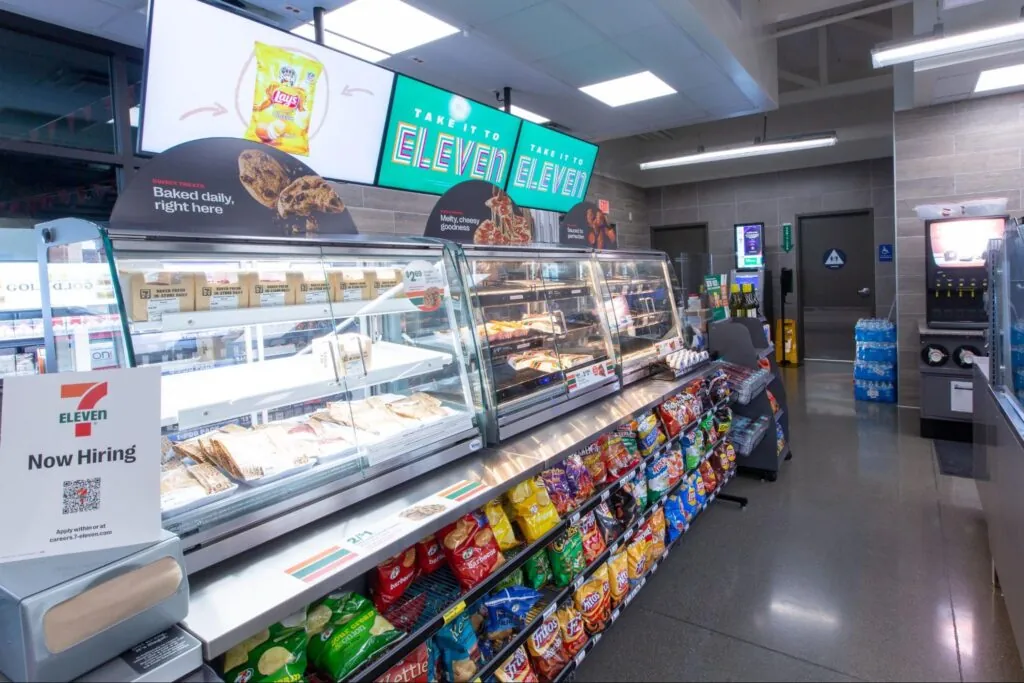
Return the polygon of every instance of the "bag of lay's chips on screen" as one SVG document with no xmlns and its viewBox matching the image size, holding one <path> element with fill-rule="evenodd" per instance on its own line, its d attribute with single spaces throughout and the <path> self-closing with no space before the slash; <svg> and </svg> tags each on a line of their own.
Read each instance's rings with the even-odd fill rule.
<svg viewBox="0 0 1024 683">
<path fill-rule="evenodd" d="M 219 672 L 227 682 L 277 683 L 291 681 L 301 681 L 304 677 L 307 664 L 306 644 L 309 637 L 307 627 L 317 627 L 316 623 L 308 621 L 305 608 L 290 617 L 273 625 L 230 649 L 225 655 Z M 317 618 L 321 627 L 323 622 Z"/>
<path fill-rule="evenodd" d="M 309 131 L 312 115 L 316 86 L 323 70 L 323 65 L 315 59 L 299 53 L 256 41 L 254 50 L 256 65 L 256 79 L 252 114 L 244 138 L 269 145 L 288 153 L 305 156 L 309 154 Z"/>
</svg>

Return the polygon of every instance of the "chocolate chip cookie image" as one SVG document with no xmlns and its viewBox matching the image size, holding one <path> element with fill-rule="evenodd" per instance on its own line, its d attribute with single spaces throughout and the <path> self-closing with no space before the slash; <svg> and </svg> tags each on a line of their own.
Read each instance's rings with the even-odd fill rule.
<svg viewBox="0 0 1024 683">
<path fill-rule="evenodd" d="M 272 209 L 277 206 L 279 197 L 291 181 L 284 167 L 267 153 L 256 149 L 250 149 L 242 151 L 238 158 L 239 176 L 241 184 L 256 201 L 268 208 Z"/>
<path fill-rule="evenodd" d="M 323 178 L 313 175 L 308 175 L 296 179 L 281 192 L 277 202 L 277 207 L 280 217 L 285 218 L 293 216 L 308 216 L 315 213 L 340 213 L 345 210 L 344 204 L 332 187 Z"/>
</svg>

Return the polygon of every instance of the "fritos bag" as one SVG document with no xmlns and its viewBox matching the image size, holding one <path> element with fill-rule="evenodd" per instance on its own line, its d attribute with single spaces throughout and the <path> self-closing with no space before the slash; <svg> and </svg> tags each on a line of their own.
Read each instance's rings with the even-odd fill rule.
<svg viewBox="0 0 1024 683">
<path fill-rule="evenodd" d="M 252 113 L 249 125 L 244 135 L 245 139 L 267 144 L 289 153 L 305 156 L 309 154 L 309 131 L 317 82 L 323 70 L 322 64 L 314 59 L 298 53 L 256 41 L 255 47 L 256 65 L 256 79 Z"/>
<path fill-rule="evenodd" d="M 446 559 L 443 551 L 435 536 L 432 533 L 420 541 L 415 545 L 417 563 L 420 571 L 424 574 L 431 574 L 445 564 Z"/>
<path fill-rule="evenodd" d="M 567 657 L 573 657 L 588 643 L 588 637 L 582 616 L 573 604 L 566 604 L 556 612 L 563 644 Z"/>
<path fill-rule="evenodd" d="M 524 537 L 531 543 L 538 540 L 559 523 L 560 519 L 558 513 L 540 480 L 535 478 L 526 480 L 515 486 L 508 494 L 509 501 L 516 513 L 516 520 Z"/>
<path fill-rule="evenodd" d="M 500 499 L 494 499 L 485 504 L 483 509 L 486 516 L 497 541 L 500 549 L 504 551 L 517 547 L 520 543 L 515 534 L 502 506 Z"/>
<path fill-rule="evenodd" d="M 613 605 L 617 606 L 621 604 L 630 590 L 628 559 L 625 551 L 620 551 L 609 558 L 607 563 L 609 576 L 610 590 L 610 596 Z"/>
<path fill-rule="evenodd" d="M 592 481 L 596 487 L 606 483 L 608 474 L 605 463 L 599 443 L 595 442 L 581 451 L 579 453 L 584 464 L 587 468 L 591 476 Z"/>
<path fill-rule="evenodd" d="M 463 589 L 468 590 L 482 581 L 504 562 L 504 558 L 495 539 L 494 534 L 482 513 L 474 512 L 466 515 L 440 531 L 442 545 L 452 570 Z"/>
<path fill-rule="evenodd" d="M 538 683 L 537 676 L 531 667 L 525 650 L 521 645 L 503 662 L 499 666 L 494 673 L 495 678 L 502 683 Z"/>
<path fill-rule="evenodd" d="M 569 661 L 563 643 L 559 621 L 555 614 L 545 618 L 542 622 L 527 639 L 527 650 L 533 662 L 538 675 L 542 680 L 549 681 L 553 680 Z"/>
<path fill-rule="evenodd" d="M 598 633 L 604 629 L 610 616 L 611 609 L 610 584 L 606 565 L 601 565 L 588 580 L 577 589 L 574 594 L 574 601 L 577 608 L 581 612 L 586 630 L 590 634 Z"/>
<path fill-rule="evenodd" d="M 375 606 L 380 612 L 384 612 L 400 598 L 412 583 L 416 573 L 417 552 L 414 546 L 379 564 L 372 575 L 371 586 L 371 593 Z"/>
</svg>

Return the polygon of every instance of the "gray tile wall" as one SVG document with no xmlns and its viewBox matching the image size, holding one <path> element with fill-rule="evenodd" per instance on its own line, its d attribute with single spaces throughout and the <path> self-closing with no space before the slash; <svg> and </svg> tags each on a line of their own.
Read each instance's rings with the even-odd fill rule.
<svg viewBox="0 0 1024 683">
<path fill-rule="evenodd" d="M 793 268 L 798 279 L 797 264 L 798 224 L 796 218 L 800 215 L 866 209 L 873 209 L 875 244 L 894 243 L 894 203 L 892 158 L 872 160 L 647 189 L 648 215 L 651 226 L 665 226 L 691 223 L 707 223 L 709 248 L 716 272 L 726 272 L 734 267 L 734 224 L 745 222 L 765 222 L 766 267 L 771 270 L 775 279 L 773 310 L 778 317 L 781 311 L 781 299 L 777 284 L 780 267 Z M 896 293 L 894 263 L 875 263 L 876 315 L 884 316 L 888 314 Z M 794 250 L 788 253 L 781 251 L 781 224 L 793 223 Z M 798 303 L 793 295 L 787 304 L 787 316 L 794 317 Z"/>
<path fill-rule="evenodd" d="M 903 405 L 919 405 L 920 397 L 918 365 L 918 323 L 925 320 L 925 267 L 924 222 L 915 216 L 915 205 L 991 197 L 1007 197 L 1009 212 L 1019 212 L 1024 175 L 1021 160 L 1024 147 L 1024 92 L 897 112 L 894 117 L 894 156 L 897 227 L 896 264 L 899 287 L 898 307 L 900 376 L 899 399 Z"/>
<path fill-rule="evenodd" d="M 609 222 L 616 225 L 619 247 L 624 248 L 650 248 L 651 243 L 646 196 L 643 189 L 634 185 L 600 175 L 595 175 L 588 189 L 587 200 L 597 203 L 599 199 L 609 200 L 610 206 Z"/>
</svg>

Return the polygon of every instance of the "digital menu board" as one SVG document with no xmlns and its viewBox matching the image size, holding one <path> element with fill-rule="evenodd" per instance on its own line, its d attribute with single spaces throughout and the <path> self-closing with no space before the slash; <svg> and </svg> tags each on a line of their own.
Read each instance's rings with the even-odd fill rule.
<svg viewBox="0 0 1024 683">
<path fill-rule="evenodd" d="M 384 187 L 428 193 L 442 194 L 455 184 L 467 180 L 482 180 L 504 188 L 509 171 L 521 120 L 500 110 L 435 87 L 414 79 L 399 75 L 396 82 L 391 111 L 388 119 L 377 184 Z"/>
<path fill-rule="evenodd" d="M 566 213 L 585 198 L 598 150 L 596 145 L 524 120 L 521 130 L 506 189 L 510 197 L 520 206 Z"/>
<path fill-rule="evenodd" d="M 758 269 L 764 267 L 763 245 L 764 223 L 735 225 L 736 249 L 736 269 Z"/>
<path fill-rule="evenodd" d="M 261 24 L 196 0 L 151 0 L 140 137 L 140 152 L 159 153 L 181 143 L 201 138 L 230 137 L 265 143 L 295 156 L 325 178 L 369 184 L 373 183 L 395 74 L 390 71 L 275 28 Z"/>
</svg>

